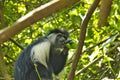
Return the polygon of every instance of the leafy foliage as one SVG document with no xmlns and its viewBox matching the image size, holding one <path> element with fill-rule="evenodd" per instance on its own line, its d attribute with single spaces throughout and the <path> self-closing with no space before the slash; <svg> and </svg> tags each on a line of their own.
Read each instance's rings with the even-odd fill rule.
<svg viewBox="0 0 120 80">
<path fill-rule="evenodd" d="M 113 3 L 107 24 L 107 25 L 103 27 L 100 29 L 97 28 L 99 13 L 99 6 L 96 10 L 92 16 L 89 22 L 89 24 L 87 30 L 86 38 L 85 43 L 83 50 L 84 53 L 79 61 L 79 63 L 76 72 L 83 68 L 88 64 L 92 62 L 93 60 L 102 55 L 104 56 L 103 58 L 87 68 L 85 71 L 76 76 L 75 75 L 75 80 L 89 80 L 87 79 L 99 80 L 104 78 L 115 79 L 119 79 L 120 77 L 120 28 L 120 7 L 119 9 L 120 1 L 118 0 L 114 0 Z M 73 42 L 70 47 L 71 48 L 69 53 L 68 62 L 69 64 L 66 65 L 65 75 L 63 76 L 63 80 L 66 79 L 71 67 L 71 63 L 69 63 L 73 58 L 74 57 L 78 42 L 78 40 L 80 32 L 80 26 L 85 16 L 85 15 L 93 1 L 94 0 L 81 0 L 80 2 L 73 6 L 63 10 L 50 16 L 46 18 L 41 21 L 37 22 L 24 30 L 20 33 L 14 36 L 13 39 L 18 43 L 25 48 L 28 45 L 36 39 L 47 34 L 49 30 L 56 28 L 64 28 L 68 30 L 73 40 Z M 6 26 L 13 24 L 16 20 L 35 8 L 50 1 L 51 0 L 5 0 L 4 3 L 5 9 L 4 14 L 5 18 Z M 17 57 L 20 53 L 21 49 L 11 41 L 8 41 L 3 44 L 2 45 L 2 52 L 6 54 L 5 55 L 4 60 L 5 60 L 7 69 L 11 76 L 13 77 L 13 66 L 15 61 Z M 94 45 L 106 39 L 108 38 L 110 41 L 107 40 L 105 43 L 105 41 L 100 44 L 95 46 Z M 93 46 L 94 46 L 93 48 L 89 49 L 89 48 Z M 115 39 L 109 37 L 113 36 L 114 38 Z"/>
</svg>

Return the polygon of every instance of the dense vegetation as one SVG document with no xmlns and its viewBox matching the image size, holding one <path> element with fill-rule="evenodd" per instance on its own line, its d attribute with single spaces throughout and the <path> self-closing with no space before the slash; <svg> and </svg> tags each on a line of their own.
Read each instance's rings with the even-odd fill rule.
<svg viewBox="0 0 120 80">
<path fill-rule="evenodd" d="M 79 60 L 76 71 L 76 75 L 73 80 L 100 80 L 105 78 L 112 79 L 116 79 L 116 80 L 120 79 L 120 14 L 120 7 L 119 9 L 120 1 L 118 0 L 113 0 L 110 10 L 110 13 L 107 14 L 107 19 L 105 23 L 101 23 L 105 25 L 101 25 L 103 26 L 98 25 L 98 22 L 102 16 L 106 14 L 104 14 L 101 16 L 99 15 L 101 11 L 102 12 L 100 8 L 103 3 L 101 1 L 94 12 L 91 17 L 87 26 L 86 38 L 85 39 L 83 49 L 83 53 Z M 63 80 L 66 79 L 70 71 L 71 67 L 72 61 L 74 58 L 78 44 L 78 41 L 80 33 L 81 27 L 80 27 L 85 17 L 85 15 L 89 9 L 92 4 L 94 0 L 81 0 L 76 4 L 68 8 L 62 10 L 56 13 L 55 13 L 48 17 L 43 19 L 44 20 L 39 21 L 32 25 L 26 28 L 21 32 L 0 45 L 0 80 L 5 79 L 4 76 L 5 75 L 9 76 L 10 79 L 13 79 L 13 70 L 15 61 L 18 56 L 23 48 L 24 48 L 32 42 L 38 38 L 45 35 L 49 32 L 49 30 L 56 28 L 64 28 L 68 30 L 73 41 L 71 45 L 69 46 L 70 48 L 69 55 L 65 69 L 63 77 Z M 32 10 L 50 1 L 51 0 L 2 0 L 4 1 L 0 1 L 0 29 L 4 28 L 11 25 L 18 19 L 26 14 Z"/>
</svg>

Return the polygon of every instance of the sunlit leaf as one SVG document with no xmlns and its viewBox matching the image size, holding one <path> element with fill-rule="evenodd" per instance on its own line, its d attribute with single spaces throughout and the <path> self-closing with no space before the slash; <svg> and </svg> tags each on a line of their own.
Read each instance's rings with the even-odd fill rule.
<svg viewBox="0 0 120 80">
<path fill-rule="evenodd" d="M 104 62 L 108 62 L 113 61 L 115 60 L 111 58 L 112 57 L 104 56 Z"/>
<path fill-rule="evenodd" d="M 115 38 L 120 34 L 117 34 L 115 35 L 110 38 L 104 43 L 102 44 L 101 48 L 104 48 L 109 44 L 115 40 Z"/>
</svg>

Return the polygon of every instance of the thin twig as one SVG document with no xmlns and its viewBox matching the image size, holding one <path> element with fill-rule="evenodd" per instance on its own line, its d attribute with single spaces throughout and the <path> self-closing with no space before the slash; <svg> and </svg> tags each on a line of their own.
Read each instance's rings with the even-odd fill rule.
<svg viewBox="0 0 120 80">
<path fill-rule="evenodd" d="M 19 43 L 14 40 L 15 39 L 10 38 L 10 41 L 14 43 L 16 45 L 22 50 L 24 49 Z"/>
<path fill-rule="evenodd" d="M 102 56 L 99 57 L 90 63 L 85 67 L 77 72 L 76 72 L 75 76 L 77 76 L 81 73 L 88 69 L 88 67 L 89 67 L 104 57 Z"/>
<path fill-rule="evenodd" d="M 103 55 L 99 57 L 90 63 L 85 67 L 77 72 L 76 72 L 75 76 L 79 76 L 78 75 L 86 70 L 92 65 L 104 57 L 104 55 Z M 119 43 L 113 47 L 104 54 L 106 54 L 111 52 L 119 46 L 120 46 L 120 43 Z"/>
</svg>

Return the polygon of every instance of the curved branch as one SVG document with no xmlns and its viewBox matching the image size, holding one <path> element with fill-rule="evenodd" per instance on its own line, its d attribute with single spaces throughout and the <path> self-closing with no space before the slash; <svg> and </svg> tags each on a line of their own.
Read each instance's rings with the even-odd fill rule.
<svg viewBox="0 0 120 80">
<path fill-rule="evenodd" d="M 87 25 L 89 21 L 89 20 L 91 17 L 91 16 L 98 5 L 100 1 L 101 0 L 94 0 L 94 1 L 87 13 L 85 18 L 81 26 L 81 29 L 79 41 L 77 49 L 74 60 L 73 61 L 71 70 L 68 76 L 67 80 L 73 80 L 75 73 L 76 68 L 80 57 L 82 54 L 82 50 L 84 43 L 86 32 Z"/>
</svg>

